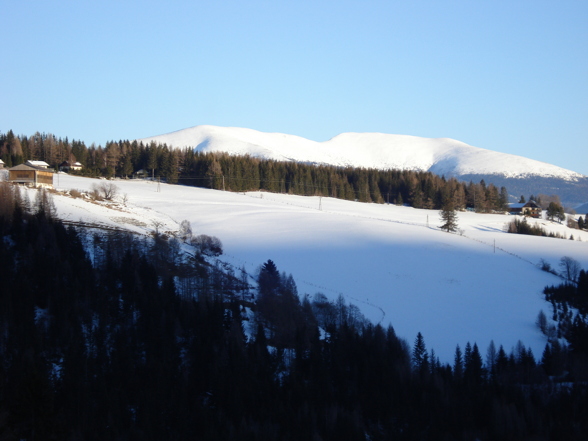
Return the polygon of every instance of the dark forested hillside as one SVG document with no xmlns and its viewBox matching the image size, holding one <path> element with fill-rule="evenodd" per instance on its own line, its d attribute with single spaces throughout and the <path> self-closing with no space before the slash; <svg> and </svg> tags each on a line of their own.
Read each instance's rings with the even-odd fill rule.
<svg viewBox="0 0 588 441">
<path fill-rule="evenodd" d="M 587 427 L 588 398 L 586 384 L 576 374 L 584 349 L 575 342 L 571 353 L 559 346 L 555 357 L 552 350 L 540 364 L 522 343 L 510 354 L 492 345 L 484 358 L 475 342 L 457 350 L 453 365 L 442 364 L 426 344 L 426 336 L 419 334 L 411 347 L 395 335 L 394 329 L 368 323 L 356 306 L 346 304 L 342 297 L 333 303 L 320 293 L 311 296 L 298 293 L 294 278 L 267 260 L 253 279 L 243 271 L 230 269 L 214 258 L 221 250 L 219 241 L 209 240 L 215 247 L 202 247 L 200 238 L 191 254 L 180 253 L 176 239 L 156 234 L 152 239 L 120 232 L 98 233 L 66 227 L 56 219 L 50 195 L 42 191 L 29 203 L 15 186 L 0 184 L 0 266 L 2 273 L 0 296 L 0 439 L 220 439 L 282 440 L 473 439 L 584 439 Z M 548 379 L 556 362 L 561 381 Z"/>
<path fill-rule="evenodd" d="M 530 176 L 523 178 L 512 178 L 496 175 L 467 174 L 459 176 L 459 180 L 479 182 L 481 180 L 488 182 L 492 182 L 496 187 L 507 187 L 511 195 L 521 195 L 537 194 L 558 195 L 563 202 L 565 206 L 575 207 L 579 213 L 585 212 L 586 209 L 582 210 L 576 205 L 586 203 L 586 199 L 588 194 L 588 177 L 582 177 L 571 180 L 567 180 L 559 178 L 536 176 Z"/>
</svg>

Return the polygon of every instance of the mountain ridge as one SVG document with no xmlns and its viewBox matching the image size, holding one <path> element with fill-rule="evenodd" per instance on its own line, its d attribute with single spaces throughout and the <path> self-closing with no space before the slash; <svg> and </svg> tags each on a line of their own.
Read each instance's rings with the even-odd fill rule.
<svg viewBox="0 0 588 441">
<path fill-rule="evenodd" d="M 588 201 L 585 191 L 588 187 L 588 176 L 547 163 L 524 157 L 476 147 L 450 138 L 427 138 L 409 135 L 400 135 L 371 132 L 344 132 L 322 143 L 294 135 L 264 132 L 246 128 L 199 125 L 166 134 L 138 139 L 144 143 L 154 142 L 176 148 L 191 148 L 201 152 L 224 152 L 235 155 L 248 155 L 265 159 L 311 163 L 347 167 L 428 171 L 443 176 L 456 178 L 482 176 L 492 179 L 493 176 L 502 181 L 506 180 L 511 195 L 520 195 L 523 188 L 535 188 L 534 193 L 554 194 L 558 189 L 564 189 L 566 195 L 560 195 L 564 201 L 577 205 Z"/>
</svg>

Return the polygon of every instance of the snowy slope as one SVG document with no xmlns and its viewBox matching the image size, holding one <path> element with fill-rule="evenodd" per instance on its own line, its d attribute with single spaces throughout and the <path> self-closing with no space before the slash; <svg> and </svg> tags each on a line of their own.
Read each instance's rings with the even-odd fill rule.
<svg viewBox="0 0 588 441">
<path fill-rule="evenodd" d="M 412 344 L 418 331 L 423 333 L 428 348 L 434 348 L 441 361 L 450 362 L 457 344 L 463 349 L 467 341 L 476 342 L 484 353 L 491 339 L 509 351 L 520 340 L 540 357 L 546 341 L 534 324 L 539 311 L 543 309 L 549 317 L 550 307 L 541 297 L 545 285 L 559 283 L 560 279 L 536 268 L 541 258 L 556 266 L 562 256 L 571 256 L 588 269 L 588 232 L 573 231 L 575 238 L 581 235 L 583 242 L 508 234 L 502 231 L 504 224 L 512 218 L 502 215 L 459 213 L 459 222 L 463 236 L 441 232 L 438 212 L 386 205 L 365 204 L 326 198 L 260 193 L 241 194 L 137 180 L 121 180 L 114 182 L 128 198 L 127 206 L 115 210 L 57 194 L 54 199 L 60 217 L 74 221 L 80 220 L 127 228 L 139 232 L 153 231 L 155 220 L 162 231 L 177 231 L 181 220 L 189 220 L 195 234 L 207 234 L 219 237 L 225 245 L 223 259 L 252 273 L 267 259 L 273 259 L 279 270 L 293 274 L 300 295 L 322 292 L 333 300 L 342 293 L 348 302 L 356 304 L 371 321 L 394 325 L 397 334 Z M 63 189 L 89 189 L 96 180 L 60 174 L 58 188 Z M 549 229 L 564 232 L 566 227 L 539 220 Z"/>
<path fill-rule="evenodd" d="M 244 128 L 221 127 L 202 125 L 158 136 L 141 139 L 145 144 L 153 141 L 179 148 L 187 147 L 206 152 L 225 152 L 242 155 L 247 154 L 258 157 L 280 160 L 290 160 L 302 162 L 383 169 L 407 169 L 429 171 L 444 176 L 479 175 L 491 175 L 495 174 L 511 178 L 518 178 L 530 176 L 554 177 L 572 181 L 583 178 L 581 174 L 539 161 L 471 146 L 462 142 L 447 138 L 425 138 L 413 136 L 376 133 L 347 133 L 341 134 L 325 142 L 317 142 L 291 135 L 276 133 L 266 133 Z"/>
</svg>

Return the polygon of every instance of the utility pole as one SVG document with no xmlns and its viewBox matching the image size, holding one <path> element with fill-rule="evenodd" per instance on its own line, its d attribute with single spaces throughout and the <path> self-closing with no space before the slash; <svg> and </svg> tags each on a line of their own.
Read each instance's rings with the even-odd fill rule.
<svg viewBox="0 0 588 441">
<path fill-rule="evenodd" d="M 319 196 L 319 211 L 322 211 L 322 196 Z"/>
</svg>

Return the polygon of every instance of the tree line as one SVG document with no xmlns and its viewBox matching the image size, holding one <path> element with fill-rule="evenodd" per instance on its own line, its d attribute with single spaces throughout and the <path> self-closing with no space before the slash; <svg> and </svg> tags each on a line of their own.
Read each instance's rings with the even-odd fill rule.
<svg viewBox="0 0 588 441">
<path fill-rule="evenodd" d="M 543 356 L 544 363 L 550 375 L 573 377 L 577 381 L 588 381 L 588 272 L 580 267 L 579 263 L 571 257 L 565 256 L 560 261 L 560 270 L 559 275 L 565 280 L 562 284 L 545 287 L 543 293 L 547 302 L 551 304 L 551 314 L 548 318 L 542 310 L 538 317 L 537 322 L 542 332 L 549 338 Z M 547 266 L 543 269 L 558 273 Z"/>
<path fill-rule="evenodd" d="M 65 226 L 56 217 L 50 194 L 40 190 L 31 201 L 16 187 L 0 184 L 0 266 L 3 272 L 0 298 L 0 439 L 253 439 L 257 440 L 512 439 L 583 439 L 588 428 L 585 416 L 588 410 L 586 384 L 571 376 L 556 384 L 548 376 L 553 357 L 538 363 L 522 342 L 509 353 L 491 344 L 484 360 L 476 343 L 456 348 L 454 364 L 441 363 L 420 333 L 412 346 L 397 336 L 392 326 L 377 326 L 365 319 L 357 307 L 346 303 L 342 296 L 331 302 L 322 293 L 299 295 L 294 279 L 268 259 L 255 274 L 228 267 L 214 257 L 223 252 L 219 242 L 194 235 L 186 224 L 176 239 L 156 232 L 150 239 L 121 232 L 99 233 Z M 182 253 L 177 241 L 195 245 L 191 253 Z"/>
<path fill-rule="evenodd" d="M 554 232 L 552 231 L 548 232 L 542 225 L 536 224 L 531 224 L 528 222 L 526 217 L 521 218 L 515 217 L 505 226 L 505 231 L 509 233 L 540 236 L 555 238 L 565 239 L 567 238 L 564 233 Z"/>
<path fill-rule="evenodd" d="M 136 141 L 108 141 L 104 147 L 92 145 L 88 147 L 81 141 L 57 138 L 50 134 L 36 134 L 30 137 L 16 136 L 10 131 L 6 134 L 0 134 L 0 156 L 8 166 L 15 165 L 23 160 L 34 159 L 45 161 L 55 168 L 63 161 L 80 161 L 84 166 L 81 174 L 94 177 L 129 177 L 141 169 L 148 176 L 168 182 L 231 191 L 263 191 L 304 195 L 316 195 L 364 202 L 404 204 L 417 208 L 440 209 L 449 194 L 456 210 L 471 209 L 480 212 L 507 212 L 509 196 L 505 186 L 499 189 L 492 184 L 459 182 L 453 178 L 447 179 L 428 172 L 405 170 L 384 170 L 307 164 L 283 161 L 265 160 L 248 156 L 234 156 L 223 153 L 206 153 L 196 152 L 192 149 L 175 149 L 166 145 L 151 143 L 146 145 Z"/>
</svg>

